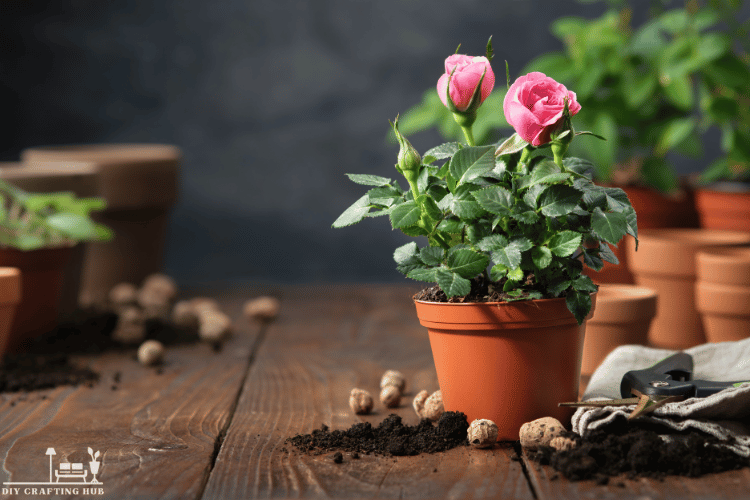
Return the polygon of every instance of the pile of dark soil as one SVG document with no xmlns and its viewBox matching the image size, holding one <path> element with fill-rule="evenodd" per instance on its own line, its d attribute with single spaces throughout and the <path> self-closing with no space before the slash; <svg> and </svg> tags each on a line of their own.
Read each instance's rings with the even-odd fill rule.
<svg viewBox="0 0 750 500">
<path fill-rule="evenodd" d="M 59 353 L 52 355 L 41 355 L 28 354 L 6 357 L 0 372 L 0 392 L 12 392 L 29 391 L 52 388 L 62 385 L 68 385 L 93 384 L 99 380 L 99 375 L 87 368 L 78 367 L 70 363 L 69 357 L 65 354 Z"/>
<path fill-rule="evenodd" d="M 605 428 L 592 431 L 583 438 L 570 433 L 579 445 L 569 451 L 557 451 L 547 446 L 529 456 L 536 461 L 551 466 L 565 477 L 574 481 L 592 479 L 601 484 L 607 484 L 609 477 L 624 474 L 629 478 L 642 477 L 660 478 L 669 475 L 675 475 L 693 477 L 750 466 L 750 459 L 741 457 L 718 444 L 726 443 L 698 431 L 670 434 L 670 441 L 662 440 L 655 429 L 629 422 L 623 418 L 615 421 Z M 665 434 L 665 429 L 660 427 L 658 433 Z"/>
<path fill-rule="evenodd" d="M 468 445 L 467 438 L 468 423 L 465 414 L 458 412 L 444 412 L 435 426 L 429 419 L 424 419 L 416 426 L 404 425 L 400 416 L 391 414 L 376 427 L 367 422 L 354 424 L 347 430 L 330 430 L 325 425 L 309 434 L 294 436 L 286 440 L 305 453 L 317 455 L 332 451 L 345 451 L 354 454 L 368 454 L 402 456 L 439 452 L 463 445 Z M 339 453 L 334 458 L 339 458 Z"/>
<path fill-rule="evenodd" d="M 522 291 L 520 295 L 512 296 L 507 293 L 503 292 L 503 286 L 505 279 L 498 282 L 487 279 L 485 276 L 481 275 L 470 280 L 471 284 L 471 292 L 465 296 L 456 296 L 449 299 L 439 286 L 435 285 L 425 288 L 414 295 L 412 299 L 422 301 L 433 302 L 466 303 L 483 302 L 501 302 L 511 300 L 523 300 L 529 296 L 528 291 Z M 524 286 L 530 286 L 534 284 L 534 275 L 530 274 L 524 281 Z M 553 298 L 550 295 L 543 298 Z"/>
</svg>

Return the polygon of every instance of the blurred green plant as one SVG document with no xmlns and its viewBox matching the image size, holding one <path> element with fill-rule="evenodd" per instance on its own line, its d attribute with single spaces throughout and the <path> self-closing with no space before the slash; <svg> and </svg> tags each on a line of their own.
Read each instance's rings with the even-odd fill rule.
<svg viewBox="0 0 750 500">
<path fill-rule="evenodd" d="M 704 169 L 700 179 L 707 183 L 722 179 L 749 179 L 750 168 L 750 20 L 739 21 L 742 0 L 687 0 L 682 7 L 668 8 L 672 2 L 660 0 L 652 2 L 649 20 L 637 28 L 632 27 L 633 10 L 625 0 L 608 0 L 609 8 L 601 17 L 591 20 L 575 17 L 560 18 L 552 23 L 550 31 L 564 43 L 564 50 L 542 54 L 520 72 L 540 71 L 574 89 L 583 108 L 576 117 L 582 128 L 606 137 L 608 141 L 594 141 L 573 145 L 571 153 L 591 161 L 597 166 L 596 177 L 601 181 L 623 183 L 646 183 L 666 193 L 679 187 L 676 172 L 667 155 L 672 152 L 691 157 L 703 158 L 707 130 L 715 127 L 720 132 L 722 157 Z M 460 140 L 461 132 L 433 89 L 428 89 L 420 104 L 406 112 L 401 119 L 402 132 L 409 134 L 436 127 L 447 140 Z M 498 128 L 508 127 L 502 108 L 505 89 L 502 85 L 483 104 L 481 125 L 474 130 L 478 143 L 491 143 Z M 578 0 L 585 4 L 599 0 Z"/>
<path fill-rule="evenodd" d="M 107 226 L 96 223 L 90 217 L 91 212 L 103 210 L 106 206 L 106 201 L 101 198 L 77 198 L 72 192 L 42 193 L 29 193 L 0 179 L 0 246 L 15 248 L 23 251 L 62 246 L 71 246 L 80 241 L 106 241 L 112 239 L 113 233 Z"/>
</svg>

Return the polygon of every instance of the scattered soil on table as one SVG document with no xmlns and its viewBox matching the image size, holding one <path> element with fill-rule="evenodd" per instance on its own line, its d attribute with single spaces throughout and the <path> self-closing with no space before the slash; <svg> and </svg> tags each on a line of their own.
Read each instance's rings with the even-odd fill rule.
<svg viewBox="0 0 750 500">
<path fill-rule="evenodd" d="M 525 300 L 529 295 L 529 291 L 522 291 L 518 296 L 512 296 L 503 291 L 503 286 L 506 280 L 504 279 L 498 282 L 490 280 L 481 275 L 470 280 L 471 284 L 471 292 L 465 296 L 457 296 L 448 298 L 438 285 L 433 285 L 429 287 L 425 288 L 414 295 L 412 299 L 429 302 L 462 303 L 501 302 L 512 300 Z M 534 284 L 534 274 L 529 274 L 522 285 L 526 286 L 530 286 Z M 553 298 L 552 296 L 546 295 L 542 298 Z"/>
<path fill-rule="evenodd" d="M 336 461 L 341 451 L 350 452 L 358 457 L 359 453 L 380 455 L 403 456 L 440 452 L 462 445 L 468 445 L 467 438 L 468 423 L 464 414 L 459 412 L 444 412 L 435 426 L 429 419 L 423 419 L 416 427 L 403 424 L 400 416 L 391 414 L 375 428 L 368 422 L 357 423 L 347 430 L 331 430 L 325 425 L 309 434 L 294 436 L 286 440 L 303 452 L 313 455 L 318 455 L 332 451 L 340 452 L 332 458 Z"/>
<path fill-rule="evenodd" d="M 609 477 L 625 473 L 628 478 L 645 477 L 659 478 L 669 475 L 695 477 L 710 473 L 739 469 L 750 465 L 750 459 L 741 457 L 728 449 L 717 445 L 728 443 L 698 431 L 669 434 L 670 439 L 666 442 L 658 434 L 666 434 L 663 427 L 653 428 L 630 422 L 624 419 L 617 419 L 605 428 L 592 431 L 584 438 L 572 433 L 566 434 L 575 439 L 578 445 L 570 450 L 561 452 L 547 446 L 530 454 L 530 458 L 545 465 L 550 465 L 567 478 L 574 481 L 592 479 L 601 484 L 607 484 Z"/>
</svg>

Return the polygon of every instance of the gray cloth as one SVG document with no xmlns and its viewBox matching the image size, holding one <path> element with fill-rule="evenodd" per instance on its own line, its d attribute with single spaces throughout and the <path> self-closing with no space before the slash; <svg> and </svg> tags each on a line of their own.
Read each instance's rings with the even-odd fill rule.
<svg viewBox="0 0 750 500">
<path fill-rule="evenodd" d="M 750 457 L 750 382 L 736 387 L 729 388 L 706 398 L 694 398 L 667 404 L 640 418 L 679 431 L 696 429 L 728 442 L 727 447 L 743 457 Z M 629 345 L 619 347 L 609 354 L 593 374 L 581 400 L 620 399 L 620 382 L 627 371 L 648 368 L 676 351 L 650 348 L 642 346 Z M 740 341 L 700 345 L 683 351 L 693 356 L 694 366 L 694 379 L 718 381 L 750 381 L 750 338 Z M 575 413 L 572 420 L 573 430 L 581 435 L 606 424 L 619 416 L 627 416 L 636 405 L 623 407 L 579 408 Z"/>
</svg>

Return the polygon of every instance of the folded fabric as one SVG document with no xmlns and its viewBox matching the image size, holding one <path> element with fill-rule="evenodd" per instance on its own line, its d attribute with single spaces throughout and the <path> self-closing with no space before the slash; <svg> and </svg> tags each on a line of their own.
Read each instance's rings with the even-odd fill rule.
<svg viewBox="0 0 750 500">
<path fill-rule="evenodd" d="M 664 405 L 653 412 L 637 418 L 679 431 L 695 429 L 714 436 L 726 442 L 727 448 L 744 457 L 750 457 L 750 382 L 735 387 L 729 388 L 705 398 L 692 398 Z M 627 371 L 648 368 L 676 351 L 630 345 L 616 348 L 607 357 L 592 375 L 582 400 L 621 399 L 620 382 Z M 750 337 L 741 341 L 699 345 L 684 351 L 692 356 L 694 364 L 693 378 L 716 381 L 750 381 Z M 572 419 L 573 430 L 582 436 L 588 431 L 608 424 L 614 419 L 627 416 L 635 406 L 626 407 L 609 406 L 598 408 L 578 408 Z"/>
</svg>

